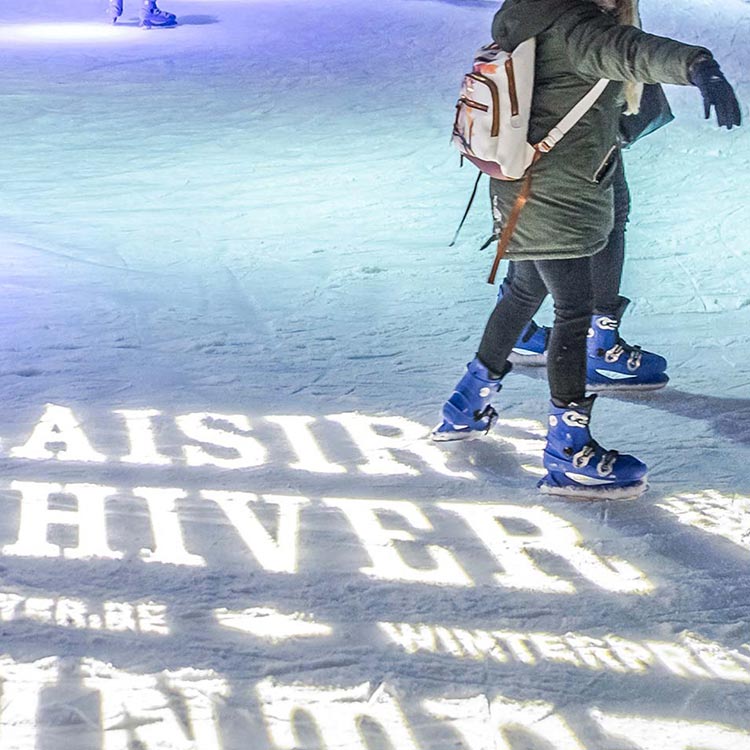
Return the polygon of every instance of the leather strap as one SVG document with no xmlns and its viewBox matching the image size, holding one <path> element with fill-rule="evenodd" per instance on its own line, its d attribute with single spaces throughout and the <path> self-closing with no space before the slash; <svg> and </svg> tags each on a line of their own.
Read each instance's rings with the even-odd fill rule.
<svg viewBox="0 0 750 750">
<path fill-rule="evenodd" d="M 521 191 L 518 196 L 498 240 L 495 258 L 488 279 L 488 283 L 492 285 L 495 283 L 495 279 L 498 268 L 506 252 L 516 228 L 521 213 L 530 195 L 533 170 L 534 165 L 541 155 L 541 151 L 537 148 L 534 155 L 531 165 L 528 167 Z"/>
</svg>

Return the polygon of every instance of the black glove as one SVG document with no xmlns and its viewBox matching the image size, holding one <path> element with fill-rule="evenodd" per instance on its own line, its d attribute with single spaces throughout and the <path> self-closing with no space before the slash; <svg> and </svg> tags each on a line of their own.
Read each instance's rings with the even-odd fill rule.
<svg viewBox="0 0 750 750">
<path fill-rule="evenodd" d="M 689 71 L 689 77 L 692 83 L 700 90 L 704 103 L 705 118 L 710 119 L 711 106 L 715 107 L 718 125 L 731 130 L 733 126 L 741 126 L 741 114 L 739 104 L 733 89 L 723 74 L 718 63 L 711 57 L 702 57 L 692 64 Z"/>
</svg>

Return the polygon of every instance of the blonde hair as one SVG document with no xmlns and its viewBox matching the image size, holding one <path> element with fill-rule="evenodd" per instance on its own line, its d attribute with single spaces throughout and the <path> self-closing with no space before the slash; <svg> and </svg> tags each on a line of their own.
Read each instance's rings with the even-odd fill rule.
<svg viewBox="0 0 750 750">
<path fill-rule="evenodd" d="M 593 0 L 602 8 L 613 13 L 620 24 L 634 26 L 641 29 L 641 22 L 638 5 L 638 0 Z M 635 82 L 626 82 L 624 89 L 626 107 L 625 114 L 630 115 L 639 113 L 641 99 L 643 91 L 643 84 Z"/>
</svg>

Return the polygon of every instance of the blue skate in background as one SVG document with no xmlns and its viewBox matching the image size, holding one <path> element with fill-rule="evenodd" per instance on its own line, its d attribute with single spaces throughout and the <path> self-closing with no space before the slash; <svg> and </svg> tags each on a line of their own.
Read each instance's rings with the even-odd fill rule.
<svg viewBox="0 0 750 750">
<path fill-rule="evenodd" d="M 123 12 L 123 0 L 109 0 L 109 4 L 107 13 L 112 23 L 115 23 L 122 14 Z"/>
<path fill-rule="evenodd" d="M 590 390 L 595 391 L 620 390 L 654 390 L 662 388 L 670 381 L 666 374 L 667 362 L 664 357 L 626 343 L 619 335 L 619 326 L 623 313 L 630 301 L 622 297 L 620 307 L 616 315 L 593 314 L 587 341 L 587 383 Z"/>
<path fill-rule="evenodd" d="M 140 25 L 147 28 L 156 27 L 169 27 L 177 25 L 176 15 L 159 9 L 156 4 L 156 0 L 142 0 L 141 10 L 139 15 L 140 19 Z"/>
</svg>

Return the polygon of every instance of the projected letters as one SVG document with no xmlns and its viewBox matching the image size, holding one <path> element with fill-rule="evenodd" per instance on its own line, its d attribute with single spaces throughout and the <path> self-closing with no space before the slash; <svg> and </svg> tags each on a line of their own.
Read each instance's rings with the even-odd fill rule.
<svg viewBox="0 0 750 750">
<path fill-rule="evenodd" d="M 253 471 L 274 465 L 278 439 L 284 439 L 285 470 L 312 477 L 345 478 L 404 477 L 406 482 L 430 472 L 448 481 L 476 482 L 473 472 L 451 468 L 452 454 L 424 441 L 425 427 L 400 417 L 277 415 L 259 418 L 203 411 L 170 418 L 155 408 L 113 410 L 111 423 L 122 432 L 124 450 L 114 457 L 101 452 L 94 429 L 67 407 L 49 403 L 27 437 L 4 450 L 23 470 L 23 479 L 8 478 L 5 506 L 18 508 L 17 535 L 1 548 L 6 557 L 110 562 L 200 570 L 212 567 L 212 548 L 193 549 L 187 525 L 196 523 L 194 508 L 229 529 L 233 550 L 247 570 L 283 576 L 298 576 L 319 524 L 305 520 L 337 518 L 338 530 L 358 546 L 358 563 L 346 567 L 347 555 L 317 563 L 337 573 L 408 586 L 446 587 L 465 592 L 478 584 L 464 549 L 480 549 L 494 567 L 491 581 L 497 588 L 563 600 L 588 587 L 608 595 L 649 596 L 656 586 L 630 561 L 595 551 L 568 520 L 542 506 L 467 501 L 465 483 L 457 500 L 416 503 L 403 496 L 385 498 L 326 492 L 306 495 L 264 491 Z M 417 728 L 429 720 L 443 724 L 471 750 L 516 750 L 510 737 L 523 737 L 557 750 L 584 750 L 576 723 L 551 702 L 518 700 L 511 695 L 431 696 L 405 704 L 397 689 L 385 684 L 288 684 L 269 677 L 249 686 L 273 750 L 300 748 L 299 712 L 313 724 L 324 748 L 369 749 L 366 725 L 399 750 L 422 750 Z M 394 619 L 372 623 L 378 647 L 407 658 L 433 657 L 486 663 L 499 670 L 538 670 L 548 666 L 625 677 L 657 675 L 679 681 L 750 683 L 750 650 L 731 648 L 688 631 L 671 640 L 593 634 L 470 628 L 459 625 L 400 622 Z M 222 750 L 221 702 L 232 694 L 229 677 L 190 668 L 143 675 L 85 657 L 74 666 L 82 686 L 100 695 L 103 750 L 126 750 L 134 741 L 145 750 Z M 92 602 L 85 598 L 0 591 L 0 622 L 103 632 L 112 637 L 169 638 L 180 616 L 165 603 L 146 600 Z M 750 736 L 738 728 L 714 722 L 621 716 L 591 705 L 589 726 L 613 738 L 624 737 L 639 750 L 729 750 L 750 749 Z M 9 750 L 28 750 L 38 742 L 38 706 L 46 688 L 65 683 L 71 666 L 55 657 L 24 664 L 5 656 L 0 665 L 3 701 L 0 710 L 0 746 Z M 337 629 L 322 617 L 258 606 L 241 608 L 218 607 L 206 613 L 221 631 L 276 646 L 295 640 L 335 643 Z M 709 494 L 669 499 L 661 506 L 686 522 L 745 543 L 744 505 L 737 503 L 738 520 L 728 533 L 721 533 L 717 512 L 722 498 Z M 170 481 L 164 486 L 91 481 L 106 466 L 119 465 L 167 470 Z M 112 512 L 121 503 L 137 504 L 144 519 L 134 554 L 119 548 L 121 514 Z M 243 489 L 175 483 L 176 472 L 206 469 L 240 481 Z M 540 444 L 537 423 L 509 421 L 508 428 L 526 435 L 503 440 L 523 454 L 537 454 Z M 68 480 L 75 463 L 88 481 L 55 481 L 49 477 L 64 463 Z M 356 458 L 345 463 L 340 457 L 342 437 Z M 34 463 L 45 469 L 43 482 L 28 477 Z M 444 527 L 462 536 L 460 546 L 444 539 Z M 337 450 L 323 442 L 328 430 L 337 430 Z M 178 431 L 179 441 L 161 441 L 166 428 Z M 277 441 L 264 442 L 270 430 Z"/>
</svg>

